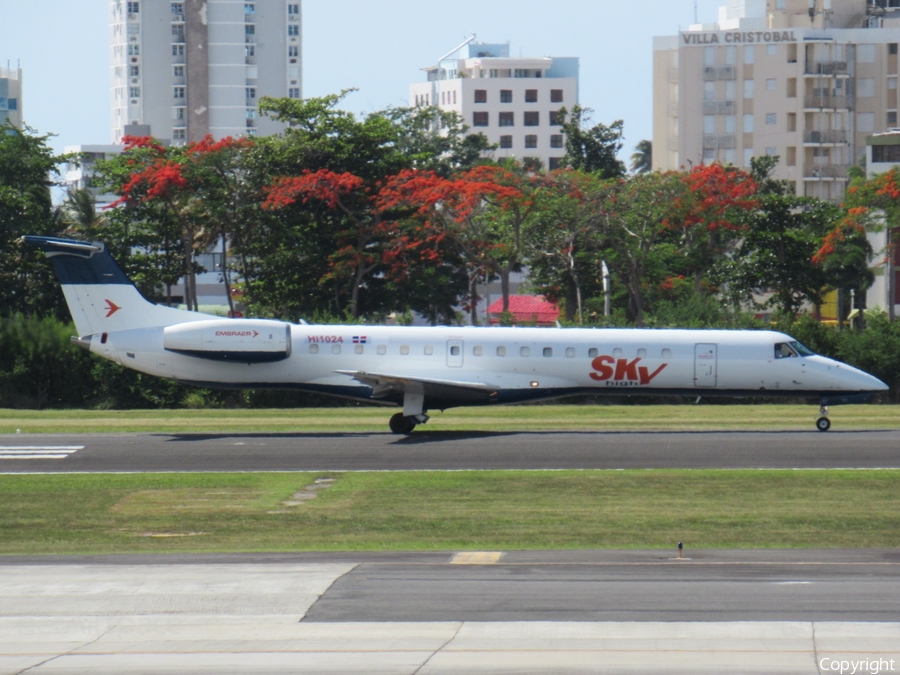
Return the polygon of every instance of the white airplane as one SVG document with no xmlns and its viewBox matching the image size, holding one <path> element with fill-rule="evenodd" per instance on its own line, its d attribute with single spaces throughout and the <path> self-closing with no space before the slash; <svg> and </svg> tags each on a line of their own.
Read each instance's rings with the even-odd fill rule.
<svg viewBox="0 0 900 675">
<path fill-rule="evenodd" d="M 53 263 L 78 333 L 72 341 L 94 353 L 140 372 L 211 388 L 294 389 L 403 406 L 390 420 L 391 432 L 407 435 L 428 419 L 427 411 L 469 405 L 508 404 L 586 394 L 757 397 L 807 397 L 821 400 L 817 429 L 829 430 L 828 404 L 868 402 L 873 394 L 889 389 L 881 380 L 846 364 L 813 353 L 788 335 L 771 331 L 729 330 L 581 329 L 498 327 L 418 327 L 294 324 L 266 319 L 225 319 L 151 303 L 144 298 L 101 243 L 25 235 L 24 241 L 40 248 Z"/>
</svg>

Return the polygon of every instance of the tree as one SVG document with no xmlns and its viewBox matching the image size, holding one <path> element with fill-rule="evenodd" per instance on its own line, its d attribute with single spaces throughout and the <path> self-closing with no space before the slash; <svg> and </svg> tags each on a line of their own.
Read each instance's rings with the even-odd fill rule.
<svg viewBox="0 0 900 675">
<path fill-rule="evenodd" d="M 631 163 L 630 168 L 633 173 L 646 173 L 652 170 L 652 141 L 646 139 L 639 141 L 635 148 L 635 152 L 631 156 Z"/>
<path fill-rule="evenodd" d="M 637 326 L 644 326 L 645 300 L 645 286 L 649 281 L 648 272 L 657 256 L 665 254 L 665 249 L 656 248 L 666 228 L 664 222 L 672 215 L 672 205 L 679 199 L 683 199 L 687 188 L 679 173 L 649 173 L 637 175 L 628 180 L 609 181 L 587 197 L 592 205 L 591 224 L 603 237 L 605 245 L 613 254 L 607 262 L 628 290 L 629 312 Z"/>
<path fill-rule="evenodd" d="M 599 123 L 588 129 L 587 125 L 591 111 L 576 104 L 572 109 L 571 116 L 567 118 L 568 112 L 564 107 L 557 112 L 565 139 L 566 153 L 561 161 L 562 165 L 574 169 L 597 174 L 600 178 L 609 179 L 625 176 L 625 165 L 616 157 L 623 144 L 623 121 L 617 120 L 609 126 Z"/>
</svg>

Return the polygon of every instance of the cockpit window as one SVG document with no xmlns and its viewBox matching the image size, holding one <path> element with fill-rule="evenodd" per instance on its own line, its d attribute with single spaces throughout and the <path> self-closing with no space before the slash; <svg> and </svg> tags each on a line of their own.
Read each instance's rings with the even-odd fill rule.
<svg viewBox="0 0 900 675">
<path fill-rule="evenodd" d="M 798 356 L 797 352 L 795 352 L 791 345 L 787 343 L 776 343 L 774 347 L 774 355 L 776 359 L 789 358 Z"/>
<path fill-rule="evenodd" d="M 790 346 L 801 356 L 812 356 L 816 354 L 814 352 L 800 343 L 795 341 L 790 343 Z"/>
</svg>

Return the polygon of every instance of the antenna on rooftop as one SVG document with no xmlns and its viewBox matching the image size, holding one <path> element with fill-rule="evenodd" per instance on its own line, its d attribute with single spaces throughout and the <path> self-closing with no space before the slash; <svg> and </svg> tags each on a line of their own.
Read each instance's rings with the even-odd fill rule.
<svg viewBox="0 0 900 675">
<path fill-rule="evenodd" d="M 699 23 L 698 16 L 698 0 L 694 0 L 694 22 L 695 24 Z"/>
</svg>

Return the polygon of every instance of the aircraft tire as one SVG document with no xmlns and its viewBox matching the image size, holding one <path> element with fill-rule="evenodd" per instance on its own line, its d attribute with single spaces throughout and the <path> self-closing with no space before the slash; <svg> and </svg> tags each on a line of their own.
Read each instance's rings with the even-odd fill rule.
<svg viewBox="0 0 900 675">
<path fill-rule="evenodd" d="M 829 418 L 825 417 L 821 417 L 816 420 L 816 426 L 818 430 L 824 432 L 829 430 L 831 425 Z"/>
<path fill-rule="evenodd" d="M 392 433 L 400 435 L 410 435 L 415 428 L 416 423 L 413 418 L 404 416 L 402 413 L 395 413 L 390 419 L 389 426 Z"/>
</svg>

